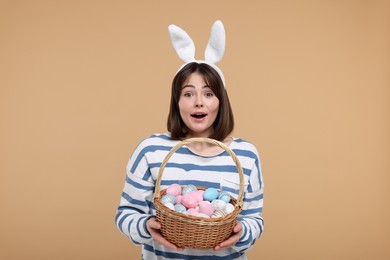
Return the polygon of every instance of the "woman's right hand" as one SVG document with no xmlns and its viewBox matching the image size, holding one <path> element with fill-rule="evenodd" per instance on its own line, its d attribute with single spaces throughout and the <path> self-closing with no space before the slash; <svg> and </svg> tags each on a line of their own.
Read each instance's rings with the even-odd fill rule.
<svg viewBox="0 0 390 260">
<path fill-rule="evenodd" d="M 182 248 L 180 248 L 173 244 L 168 241 L 162 236 L 160 231 L 161 227 L 160 223 L 157 222 L 155 217 L 153 217 L 148 220 L 147 219 L 146 225 L 149 232 L 154 240 L 159 243 L 171 249 L 181 251 L 184 249 Z"/>
</svg>

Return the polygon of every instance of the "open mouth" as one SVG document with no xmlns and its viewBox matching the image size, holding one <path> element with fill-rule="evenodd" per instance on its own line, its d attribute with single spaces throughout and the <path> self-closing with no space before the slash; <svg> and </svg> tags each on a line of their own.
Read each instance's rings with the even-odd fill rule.
<svg viewBox="0 0 390 260">
<path fill-rule="evenodd" d="M 193 117 L 199 119 L 203 118 L 208 115 L 204 113 L 195 113 L 190 115 Z"/>
</svg>

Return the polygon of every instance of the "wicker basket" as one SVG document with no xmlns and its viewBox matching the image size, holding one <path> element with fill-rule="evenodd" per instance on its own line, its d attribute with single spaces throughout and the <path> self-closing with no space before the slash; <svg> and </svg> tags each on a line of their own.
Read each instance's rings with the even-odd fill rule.
<svg viewBox="0 0 390 260">
<path fill-rule="evenodd" d="M 161 225 L 161 234 L 169 241 L 179 247 L 197 249 L 210 249 L 217 245 L 231 236 L 233 228 L 239 213 L 242 209 L 244 188 L 244 177 L 242 168 L 238 159 L 232 150 L 223 143 L 213 139 L 205 138 L 189 138 L 179 143 L 173 147 L 164 159 L 160 168 L 156 182 L 153 200 L 156 210 L 156 216 L 157 220 Z M 231 196 L 231 202 L 234 206 L 234 211 L 226 216 L 217 218 L 205 218 L 197 217 L 176 212 L 163 205 L 160 201 L 161 197 L 166 194 L 166 189 L 160 191 L 160 184 L 165 166 L 170 158 L 181 146 L 189 144 L 195 142 L 204 142 L 216 145 L 227 151 L 235 163 L 239 174 L 240 186 L 238 197 L 236 199 Z M 196 187 L 199 189 L 205 189 L 205 187 Z"/>
</svg>

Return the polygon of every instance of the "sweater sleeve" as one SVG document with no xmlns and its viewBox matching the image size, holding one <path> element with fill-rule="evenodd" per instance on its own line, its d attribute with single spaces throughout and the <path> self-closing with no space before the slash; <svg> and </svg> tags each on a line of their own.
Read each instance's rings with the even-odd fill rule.
<svg viewBox="0 0 390 260">
<path fill-rule="evenodd" d="M 149 176 L 149 169 L 145 154 L 147 151 L 147 147 L 141 143 L 136 149 L 128 162 L 126 169 L 126 178 L 115 220 L 116 225 L 121 232 L 128 237 L 129 237 L 134 244 L 139 245 L 146 243 L 152 239 L 146 227 L 146 222 L 151 216 L 151 210 L 154 187 L 154 183 L 146 180 L 145 176 Z"/>
<path fill-rule="evenodd" d="M 250 176 L 248 189 L 244 197 L 243 209 L 238 217 L 238 221 L 242 224 L 242 232 L 239 240 L 233 248 L 235 250 L 242 253 L 246 251 L 252 247 L 256 241 L 261 235 L 263 231 L 264 225 L 264 221 L 262 216 L 263 202 L 263 193 L 264 189 L 263 180 L 260 162 L 258 155 L 253 167 Z"/>
</svg>

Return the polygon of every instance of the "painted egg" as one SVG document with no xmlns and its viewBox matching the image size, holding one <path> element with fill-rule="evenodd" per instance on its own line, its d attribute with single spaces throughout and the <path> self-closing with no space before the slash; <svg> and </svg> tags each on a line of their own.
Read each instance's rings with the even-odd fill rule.
<svg viewBox="0 0 390 260">
<path fill-rule="evenodd" d="M 194 185 L 190 184 L 186 186 L 182 189 L 182 193 L 183 195 L 186 194 L 191 193 L 189 192 L 197 190 L 197 187 Z"/>
<path fill-rule="evenodd" d="M 204 190 L 198 190 L 198 193 L 202 196 L 202 200 L 200 201 L 203 201 L 203 198 Z"/>
<path fill-rule="evenodd" d="M 205 190 L 203 194 L 204 200 L 211 201 L 212 201 L 217 198 L 219 193 L 217 189 L 213 188 L 209 188 Z"/>
<path fill-rule="evenodd" d="M 194 216 L 198 214 L 199 212 L 197 209 L 193 208 L 189 208 L 187 211 L 189 215 L 190 215 Z"/>
<path fill-rule="evenodd" d="M 197 201 L 195 197 L 188 193 L 182 196 L 181 203 L 182 204 L 188 209 L 191 208 L 195 208 L 197 204 Z"/>
<path fill-rule="evenodd" d="M 216 199 L 212 201 L 211 204 L 214 209 L 224 210 L 226 206 L 227 203 L 224 201 L 220 199 Z"/>
<path fill-rule="evenodd" d="M 184 213 L 186 210 L 185 206 L 184 206 L 181 204 L 177 204 L 175 205 L 174 206 L 174 210 L 177 212 Z"/>
<path fill-rule="evenodd" d="M 202 213 L 207 215 L 210 216 L 214 213 L 214 209 L 211 204 L 211 203 L 207 201 L 203 201 L 198 204 L 199 209 L 199 213 Z"/>
<path fill-rule="evenodd" d="M 231 198 L 230 197 L 229 193 L 225 191 L 221 191 L 218 196 L 218 199 L 220 199 L 227 203 L 229 203 Z"/>
<path fill-rule="evenodd" d="M 223 217 L 227 215 L 227 213 L 221 210 L 217 209 L 211 216 L 212 218 L 216 218 Z"/>
<path fill-rule="evenodd" d="M 233 204 L 229 203 L 227 203 L 225 208 L 224 211 L 225 212 L 227 213 L 225 214 L 229 214 L 233 212 L 235 208 Z"/>
<path fill-rule="evenodd" d="M 211 218 L 209 216 L 203 213 L 199 213 L 194 216 L 198 217 L 205 218 Z"/>
<path fill-rule="evenodd" d="M 178 184 L 174 183 L 175 184 L 171 184 L 167 189 L 166 192 L 167 194 L 171 194 L 175 196 L 180 195 L 182 191 L 182 187 Z"/>
<path fill-rule="evenodd" d="M 181 204 L 182 195 L 177 195 L 176 198 L 176 204 Z"/>
<path fill-rule="evenodd" d="M 170 194 L 166 194 L 161 198 L 160 202 L 164 205 L 167 203 L 172 203 L 173 205 L 176 201 L 176 197 L 174 195 Z"/>
<path fill-rule="evenodd" d="M 169 202 L 163 205 L 165 205 L 165 206 L 172 210 L 175 210 L 174 204 Z"/>
<path fill-rule="evenodd" d="M 195 190 L 197 191 L 192 191 L 189 193 L 197 199 L 197 202 L 199 202 L 203 201 L 203 190 Z"/>
</svg>

